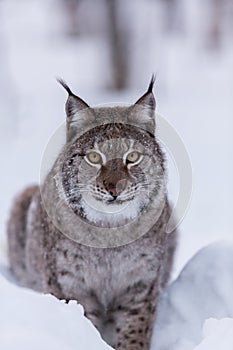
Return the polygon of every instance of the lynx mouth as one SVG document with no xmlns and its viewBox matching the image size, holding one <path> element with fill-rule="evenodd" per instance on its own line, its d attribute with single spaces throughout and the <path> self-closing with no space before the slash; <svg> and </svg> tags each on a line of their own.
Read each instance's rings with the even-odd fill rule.
<svg viewBox="0 0 233 350">
<path fill-rule="evenodd" d="M 133 200 L 134 198 L 134 196 L 131 196 L 133 197 L 123 200 L 116 198 L 110 199 L 106 202 L 109 203 L 118 205 L 122 204 L 121 205 L 127 202 L 129 202 Z"/>
<path fill-rule="evenodd" d="M 101 202 L 108 205 L 109 204 L 113 204 L 117 206 L 117 205 L 121 205 L 129 202 L 133 200 L 135 197 L 133 194 L 132 196 L 126 199 L 121 199 L 117 197 L 107 199 L 103 200 L 103 199 L 97 196 L 94 196 L 95 199 L 99 202 Z"/>
</svg>

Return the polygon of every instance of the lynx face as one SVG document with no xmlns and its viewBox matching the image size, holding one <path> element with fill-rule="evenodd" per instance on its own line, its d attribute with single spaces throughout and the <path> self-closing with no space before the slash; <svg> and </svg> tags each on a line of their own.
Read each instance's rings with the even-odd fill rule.
<svg viewBox="0 0 233 350">
<path fill-rule="evenodd" d="M 127 107 L 113 107 L 91 108 L 81 99 L 72 93 L 70 89 L 64 82 L 60 81 L 69 94 L 66 104 L 67 122 L 67 141 L 63 163 L 62 176 L 63 186 L 67 203 L 76 214 L 95 225 L 106 227 L 112 227 L 124 225 L 138 216 L 152 202 L 157 202 L 158 207 L 161 211 L 162 200 L 165 196 L 164 162 L 163 155 L 155 138 L 155 100 L 152 90 L 154 82 L 153 76 L 148 90 L 134 105 Z"/>
<path fill-rule="evenodd" d="M 163 156 L 153 136 L 147 132 L 131 125 L 115 124 L 105 124 L 107 125 L 97 127 L 91 130 L 73 142 L 67 150 L 67 158 L 63 167 L 63 182 L 69 204 L 76 213 L 94 224 L 109 227 L 122 225 L 137 217 L 155 196 L 162 197 L 164 193 L 165 186 L 164 181 Z"/>
</svg>

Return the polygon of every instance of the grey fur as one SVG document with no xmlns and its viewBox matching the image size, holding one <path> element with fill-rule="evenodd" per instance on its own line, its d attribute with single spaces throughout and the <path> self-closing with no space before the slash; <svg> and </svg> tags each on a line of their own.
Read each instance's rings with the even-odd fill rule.
<svg viewBox="0 0 233 350">
<path fill-rule="evenodd" d="M 136 103 L 144 116 L 141 121 L 137 112 L 133 114 L 134 106 L 123 109 L 118 107 L 114 108 L 90 109 L 86 112 L 87 119 L 91 115 L 98 123 L 91 126 L 95 129 L 89 129 L 81 136 L 75 139 L 75 132 L 81 123 L 77 109 L 77 115 L 72 109 L 72 119 L 75 115 L 75 124 L 64 148 L 59 155 L 55 164 L 42 187 L 42 191 L 48 194 L 52 203 L 59 201 L 60 192 L 56 190 L 54 174 L 58 174 L 60 180 L 64 182 L 64 194 L 75 215 L 81 216 L 84 222 L 90 220 L 84 213 L 80 204 L 82 193 L 77 192 L 76 197 L 70 195 L 75 178 L 73 170 L 81 171 L 80 160 L 88 149 L 92 149 L 96 143 L 102 142 L 105 153 L 108 147 L 105 142 L 111 142 L 111 138 L 126 140 L 121 142 L 127 147 L 127 139 L 135 140 L 136 145 L 139 141 L 149 153 L 148 184 L 155 175 L 154 188 L 150 191 L 153 203 L 157 203 L 159 216 L 157 222 L 150 222 L 150 229 L 141 237 L 131 243 L 113 248 L 99 248 L 83 245 L 69 238 L 58 230 L 44 208 L 39 187 L 35 186 L 27 189 L 16 199 L 11 214 L 8 226 L 8 240 L 11 269 L 21 285 L 29 287 L 42 292 L 51 293 L 60 299 L 76 300 L 84 306 L 86 316 L 92 321 L 106 341 L 116 349 L 121 350 L 148 350 L 149 346 L 159 293 L 168 281 L 171 269 L 176 242 L 176 232 L 166 234 L 166 225 L 170 216 L 170 209 L 167 199 L 162 174 L 165 170 L 163 152 L 152 134 L 154 122 L 151 115 L 151 97 L 146 96 Z M 121 166 L 121 172 L 128 172 L 130 190 L 135 196 L 137 187 L 142 178 L 139 167 L 128 171 L 126 166 Z M 106 119 L 110 117 L 110 122 L 99 126 L 99 118 Z M 155 201 L 163 195 L 165 199 L 163 208 L 159 208 L 161 201 Z M 111 169 L 105 170 L 105 174 L 110 171 L 110 178 L 116 176 L 116 168 L 111 175 Z M 118 119 L 127 120 L 133 119 L 133 123 L 124 124 Z M 109 196 L 107 186 L 100 196 Z M 96 171 L 85 164 L 84 171 Z M 113 116 L 117 116 L 116 123 L 111 123 Z M 143 218 L 145 225 L 148 220 L 144 212 Z M 113 164 L 115 157 L 104 165 Z M 85 114 L 81 114 L 83 123 L 85 124 Z M 68 135 L 71 120 L 68 120 Z M 106 227 L 112 228 L 108 221 Z M 130 180 L 132 173 L 135 180 Z M 77 232 L 80 227 L 73 227 Z M 150 208 L 150 202 L 145 208 Z M 144 169 L 143 161 L 140 166 Z M 150 106 L 145 105 L 147 100 Z M 99 182 L 103 181 L 100 175 Z M 62 217 L 62 205 L 60 214 Z M 147 127 L 149 120 L 149 131 Z"/>
</svg>

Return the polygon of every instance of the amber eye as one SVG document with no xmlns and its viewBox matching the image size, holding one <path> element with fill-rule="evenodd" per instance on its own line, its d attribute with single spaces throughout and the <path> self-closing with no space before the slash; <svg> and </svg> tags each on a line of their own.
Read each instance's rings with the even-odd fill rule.
<svg viewBox="0 0 233 350">
<path fill-rule="evenodd" d="M 87 158 L 90 162 L 94 164 L 98 164 L 102 162 L 102 159 L 100 154 L 94 151 L 91 152 L 87 154 Z"/>
<path fill-rule="evenodd" d="M 128 154 L 126 159 L 127 163 L 134 163 L 138 161 L 140 156 L 140 153 L 136 151 L 133 151 Z"/>
</svg>

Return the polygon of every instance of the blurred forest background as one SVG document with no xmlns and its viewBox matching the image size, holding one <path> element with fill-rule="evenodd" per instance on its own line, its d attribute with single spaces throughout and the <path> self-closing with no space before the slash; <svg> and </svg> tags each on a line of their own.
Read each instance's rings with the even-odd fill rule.
<svg viewBox="0 0 233 350">
<path fill-rule="evenodd" d="M 25 0 L 0 0 L 0 134 L 2 167 L 1 182 L 1 232 L 5 233 L 5 224 L 13 197 L 22 187 L 31 182 L 38 182 L 40 162 L 45 145 L 53 132 L 64 120 L 65 93 L 56 82 L 55 77 L 60 76 L 65 79 L 74 91 L 91 105 L 110 102 L 134 102 L 146 89 L 152 73 L 158 74 L 155 89 L 158 110 L 177 130 L 183 139 L 191 158 L 194 174 L 194 187 L 193 198 L 190 209 L 181 227 L 181 241 L 177 261 L 177 271 L 197 249 L 211 241 L 221 238 L 231 238 L 232 234 L 231 222 L 233 183 L 232 151 L 233 101 L 233 0 L 227 0 Z M 173 169 L 170 175 L 170 187 L 175 199 L 177 193 L 173 188 L 173 181 L 177 187 L 177 179 L 172 179 Z"/>
</svg>

